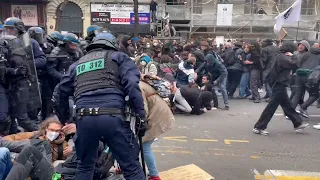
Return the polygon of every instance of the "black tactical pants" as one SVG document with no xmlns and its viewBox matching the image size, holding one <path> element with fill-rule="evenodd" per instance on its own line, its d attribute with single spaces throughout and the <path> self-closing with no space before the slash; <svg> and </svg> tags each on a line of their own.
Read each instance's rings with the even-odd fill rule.
<svg viewBox="0 0 320 180">
<path fill-rule="evenodd" d="M 28 179 L 26 178 L 30 177 L 33 179 L 46 180 L 51 180 L 54 173 L 54 170 L 51 164 L 44 158 L 42 154 L 36 147 L 32 146 L 28 146 L 23 149 L 16 159 L 16 162 L 12 168 L 6 179 L 7 180 L 20 180 Z"/>
<path fill-rule="evenodd" d="M 287 93 L 286 86 L 282 84 L 278 83 L 277 82 L 272 90 L 272 95 L 268 104 L 262 113 L 258 121 L 255 125 L 254 128 L 256 128 L 260 130 L 262 130 L 266 129 L 268 124 L 276 111 L 279 105 L 280 105 L 285 113 L 289 118 L 292 122 L 295 128 L 301 125 L 302 121 L 301 117 L 299 115 L 295 110 L 292 105 L 289 99 L 289 97 Z"/>
<path fill-rule="evenodd" d="M 309 98 L 301 105 L 301 109 L 306 110 L 307 110 L 308 107 L 316 101 L 317 101 L 317 100 L 319 97 L 319 84 L 317 84 L 312 87 L 307 87 L 307 91 L 309 95 Z"/>
<path fill-rule="evenodd" d="M 298 76 L 298 74 L 295 78 L 295 83 L 294 87 L 295 89 L 294 94 L 292 98 L 292 104 L 293 108 L 296 108 L 299 103 L 301 104 L 301 98 L 303 101 L 303 97 L 305 93 L 306 89 L 306 87 L 307 77 Z"/>
</svg>

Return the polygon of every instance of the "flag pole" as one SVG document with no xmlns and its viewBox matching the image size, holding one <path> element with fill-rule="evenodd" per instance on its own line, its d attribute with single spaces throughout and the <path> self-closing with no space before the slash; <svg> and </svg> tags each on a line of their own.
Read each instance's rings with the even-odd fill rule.
<svg viewBox="0 0 320 180">
<path fill-rule="evenodd" d="M 297 29 L 296 36 L 296 41 L 297 41 L 299 29 L 299 22 L 301 21 L 298 21 Z"/>
</svg>

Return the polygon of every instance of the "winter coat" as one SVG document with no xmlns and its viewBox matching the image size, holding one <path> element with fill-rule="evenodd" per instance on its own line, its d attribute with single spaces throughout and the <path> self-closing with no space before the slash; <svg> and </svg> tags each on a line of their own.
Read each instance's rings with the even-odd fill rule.
<svg viewBox="0 0 320 180">
<path fill-rule="evenodd" d="M 163 98 L 158 95 L 156 90 L 148 84 L 142 81 L 140 81 L 139 85 L 141 90 L 144 102 L 144 107 L 146 114 L 146 119 L 148 123 L 148 129 L 145 134 L 143 138 L 143 142 L 147 142 L 152 140 L 164 133 L 173 127 L 173 124 L 175 120 L 173 114 L 171 110 L 167 104 L 163 99 Z"/>
<path fill-rule="evenodd" d="M 131 37 L 132 36 L 125 35 L 121 38 L 119 46 L 119 51 L 124 53 L 128 55 L 129 57 L 133 57 L 133 54 L 131 53 L 129 44 L 127 42 Z"/>
<path fill-rule="evenodd" d="M 4 142 L 10 145 L 15 145 L 10 148 L 11 147 L 8 147 L 9 149 L 23 145 L 30 145 L 32 144 L 32 140 L 35 139 L 46 140 L 45 136 L 41 135 L 38 134 L 38 131 L 34 131 L 36 132 L 26 132 L 15 134 L 9 135 L 2 138 L 6 141 Z M 65 142 L 65 135 L 61 133 L 57 140 L 55 140 L 51 142 L 50 143 L 52 150 L 52 160 L 53 162 L 57 160 L 64 160 L 67 158 L 64 154 L 61 159 L 58 159 L 59 147 L 60 146 L 62 145 L 62 153 L 64 148 L 68 147 L 68 144 L 66 140 Z"/>
<path fill-rule="evenodd" d="M 320 49 L 316 48 L 310 48 L 310 50 L 303 56 L 299 62 L 299 68 L 308 69 L 312 70 L 313 69 L 319 65 L 320 63 Z"/>
<path fill-rule="evenodd" d="M 149 62 L 147 65 L 143 66 L 141 72 L 144 74 L 153 75 L 157 75 L 158 73 L 158 69 L 156 64 L 152 62 Z"/>
<path fill-rule="evenodd" d="M 235 63 L 231 65 L 228 66 L 227 69 L 230 70 L 243 71 L 243 65 L 241 61 L 238 57 L 238 55 L 240 55 L 244 53 L 243 49 L 241 48 L 236 47 L 233 49 L 235 52 Z"/>
<path fill-rule="evenodd" d="M 293 42 L 287 42 L 283 44 L 283 45 L 280 49 L 279 53 L 274 57 L 275 59 L 271 61 L 273 62 L 272 67 L 269 73 L 266 78 L 266 82 L 268 82 L 272 84 L 279 83 L 283 84 L 284 85 L 289 86 L 290 82 L 290 76 L 291 70 L 297 67 L 297 61 L 294 60 L 294 58 L 289 56 L 285 55 L 285 53 L 289 52 L 293 53 L 296 47 Z"/>
<path fill-rule="evenodd" d="M 179 62 L 178 68 L 176 72 L 176 78 L 178 87 L 179 86 L 183 85 L 187 85 L 188 83 L 188 76 L 193 73 L 195 72 L 193 68 L 193 67 L 194 66 L 189 63 L 185 61 L 180 63 Z"/>
<path fill-rule="evenodd" d="M 212 81 L 216 80 L 218 83 L 222 83 L 223 79 L 227 77 L 228 73 L 228 72 L 224 64 L 217 59 L 216 57 L 211 54 L 208 54 L 206 57 L 207 61 L 206 70 L 205 68 L 206 73 L 210 73 L 212 77 Z"/>
<path fill-rule="evenodd" d="M 230 59 L 236 57 L 234 56 L 235 52 L 234 52 L 233 48 L 228 48 L 224 51 L 225 52 L 220 55 L 224 62 L 226 66 L 233 65 L 231 64 L 229 63 L 233 60 Z"/>
<path fill-rule="evenodd" d="M 269 44 L 265 46 L 263 46 L 261 56 L 261 61 L 264 63 L 265 69 L 263 73 L 263 79 L 265 79 L 267 74 L 270 72 L 272 64 L 273 62 L 271 61 L 276 59 L 274 58 L 278 52 L 279 50 L 278 48 L 271 43 L 272 44 Z"/>
<path fill-rule="evenodd" d="M 252 50 L 251 53 L 251 57 L 250 61 L 254 63 L 251 65 L 251 69 L 255 69 L 262 70 L 260 66 L 260 60 L 261 62 L 260 57 L 261 57 L 260 52 L 259 52 L 256 50 Z"/>
</svg>

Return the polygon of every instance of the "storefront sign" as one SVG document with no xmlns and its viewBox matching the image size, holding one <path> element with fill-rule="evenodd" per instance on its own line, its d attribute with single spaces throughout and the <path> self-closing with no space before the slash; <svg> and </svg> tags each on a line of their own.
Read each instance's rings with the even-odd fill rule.
<svg viewBox="0 0 320 180">
<path fill-rule="evenodd" d="M 11 10 L 13 18 L 14 17 L 16 17 L 22 20 L 26 26 L 38 26 L 38 18 L 37 9 L 37 5 L 11 5 Z"/>
<path fill-rule="evenodd" d="M 149 24 L 150 22 L 150 13 L 139 13 L 139 24 Z M 130 24 L 134 24 L 134 13 L 130 13 Z"/>
<path fill-rule="evenodd" d="M 91 12 L 91 19 L 92 23 L 105 23 L 110 24 L 110 12 Z"/>
<path fill-rule="evenodd" d="M 110 24 L 131 24 L 131 20 L 130 22 L 131 17 L 131 13 L 133 13 L 133 5 L 127 4 L 96 4 L 92 3 L 91 6 L 91 13 L 97 13 L 95 12 L 104 13 L 110 13 Z M 149 14 L 149 5 L 139 5 L 139 14 Z M 145 20 L 143 21 L 141 21 L 141 23 L 148 22 L 150 23 L 150 21 Z M 92 22 L 94 22 L 93 19 Z"/>
</svg>

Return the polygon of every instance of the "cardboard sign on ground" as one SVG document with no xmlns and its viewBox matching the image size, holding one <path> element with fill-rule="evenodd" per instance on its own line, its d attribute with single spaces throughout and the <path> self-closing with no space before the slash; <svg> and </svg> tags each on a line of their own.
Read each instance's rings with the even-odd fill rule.
<svg viewBox="0 0 320 180">
<path fill-rule="evenodd" d="M 160 176 L 162 180 L 213 180 L 214 178 L 203 170 L 194 164 L 190 164 L 190 165 L 183 166 L 171 169 L 167 171 L 162 172 L 158 175 Z"/>
</svg>

